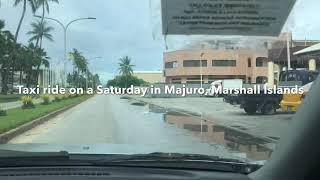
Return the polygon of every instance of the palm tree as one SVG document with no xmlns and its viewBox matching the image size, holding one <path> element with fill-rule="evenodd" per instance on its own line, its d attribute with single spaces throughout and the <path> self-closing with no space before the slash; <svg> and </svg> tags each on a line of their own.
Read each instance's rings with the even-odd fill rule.
<svg viewBox="0 0 320 180">
<path fill-rule="evenodd" d="M 74 49 L 74 51 L 70 54 L 74 57 L 72 59 L 75 67 L 79 72 L 83 73 L 87 71 L 88 65 L 87 59 L 76 49 Z"/>
<path fill-rule="evenodd" d="M 88 67 L 88 62 L 86 58 L 76 49 L 74 49 L 73 52 L 69 53 L 72 58 L 70 59 L 72 60 L 74 65 L 74 69 L 77 69 L 77 71 L 74 70 L 74 75 L 76 75 L 80 77 L 76 77 L 74 78 L 79 80 L 77 80 L 78 82 L 78 86 L 80 86 L 79 82 L 81 78 L 80 79 L 81 73 L 85 73 L 87 71 Z"/>
<path fill-rule="evenodd" d="M 0 22 L 0 70 L 2 81 L 2 88 L 1 93 L 3 94 L 7 94 L 8 88 L 7 83 L 8 85 L 8 79 L 10 72 L 10 68 L 13 67 L 13 57 L 15 47 L 16 49 L 16 44 L 14 41 L 14 36 L 8 31 L 1 31 L 1 27 L 2 29 L 4 27 L 4 23 L 3 20 L 1 24 Z"/>
<path fill-rule="evenodd" d="M 54 28 L 50 26 L 47 26 L 47 22 L 45 20 L 42 24 L 40 21 L 35 22 L 37 23 L 31 23 L 32 28 L 33 29 L 26 34 L 31 35 L 33 36 L 29 39 L 30 42 L 35 41 L 36 41 L 35 45 L 37 46 L 35 47 L 42 47 L 42 42 L 43 38 L 44 38 L 52 42 L 53 40 L 53 36 L 49 33 L 54 30 Z M 40 42 L 40 46 L 39 44 Z"/>
<path fill-rule="evenodd" d="M 133 71 L 134 64 L 133 66 L 131 63 L 131 59 L 127 56 L 121 58 L 119 59 L 120 63 L 119 61 L 119 67 L 120 65 L 119 70 L 120 74 L 122 74 L 124 76 L 128 76 L 132 75 Z"/>
<path fill-rule="evenodd" d="M 23 3 L 23 9 L 21 17 L 19 21 L 19 22 L 15 35 L 15 42 L 17 42 L 18 37 L 21 26 L 24 19 L 27 7 L 27 3 L 29 4 L 31 8 L 33 13 L 35 13 L 36 9 L 36 5 L 35 0 L 15 0 L 14 5 L 14 6 L 18 6 L 19 4 Z"/>
<path fill-rule="evenodd" d="M 59 0 L 36 0 L 37 4 L 36 2 L 37 8 L 41 8 L 42 6 L 42 16 L 41 23 L 45 22 L 44 21 L 45 14 L 47 11 L 48 15 L 50 13 L 50 9 L 49 2 L 59 3 Z"/>
<path fill-rule="evenodd" d="M 119 69 L 120 75 L 121 73 L 123 77 L 124 76 L 126 81 L 125 82 L 125 88 L 127 88 L 127 85 L 128 77 L 132 75 L 133 73 L 133 69 L 134 65 L 131 64 L 131 58 L 130 58 L 127 56 L 121 58 L 119 59 L 120 63 L 119 61 L 119 67 L 120 65 Z"/>
<path fill-rule="evenodd" d="M 44 49 L 38 48 L 36 48 L 35 55 L 35 61 L 36 69 L 36 73 L 35 73 L 36 75 L 35 80 L 36 78 L 36 82 L 37 84 L 40 72 L 40 68 L 42 65 L 47 68 L 50 66 L 49 59 L 50 61 L 50 57 L 48 57 L 46 51 L 45 53 Z"/>
<path fill-rule="evenodd" d="M 4 21 L 2 20 L 0 20 L 0 32 L 2 28 L 3 29 L 5 25 Z"/>
</svg>

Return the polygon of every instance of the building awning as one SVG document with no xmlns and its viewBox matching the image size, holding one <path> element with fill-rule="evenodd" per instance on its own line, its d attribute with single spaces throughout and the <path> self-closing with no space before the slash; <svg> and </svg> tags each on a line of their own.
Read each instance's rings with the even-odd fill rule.
<svg viewBox="0 0 320 180">
<path fill-rule="evenodd" d="M 317 44 L 312 46 L 311 46 L 307 48 L 301 50 L 294 53 L 294 55 L 301 55 L 309 53 L 316 52 L 320 51 L 320 43 Z"/>
<path fill-rule="evenodd" d="M 285 47 L 281 48 L 277 48 L 269 49 L 268 52 L 268 58 L 273 61 L 276 62 L 287 62 L 287 48 Z M 291 47 L 290 49 L 291 57 L 291 61 L 296 61 L 298 60 L 298 56 L 294 56 L 294 53 L 292 52 L 296 52 L 302 50 L 306 48 L 305 46 L 298 46 L 296 47 Z"/>
</svg>

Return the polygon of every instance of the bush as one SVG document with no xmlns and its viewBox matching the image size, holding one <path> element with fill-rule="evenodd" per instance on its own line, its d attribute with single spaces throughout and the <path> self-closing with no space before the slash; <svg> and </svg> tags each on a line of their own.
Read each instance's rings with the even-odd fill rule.
<svg viewBox="0 0 320 180">
<path fill-rule="evenodd" d="M 0 109 L 0 116 L 7 116 L 7 111 L 5 110 Z"/>
<path fill-rule="evenodd" d="M 34 99 L 30 96 L 23 96 L 21 99 L 23 104 L 22 107 L 23 109 L 34 108 L 35 106 L 33 100 Z"/>
<path fill-rule="evenodd" d="M 64 99 L 67 99 L 71 97 L 71 95 L 69 94 L 66 94 L 62 95 L 63 100 Z"/>
<path fill-rule="evenodd" d="M 43 101 L 43 104 L 46 105 L 50 104 L 50 96 L 48 95 L 42 95 L 41 97 Z"/>
<path fill-rule="evenodd" d="M 61 101 L 63 97 L 61 96 L 63 95 L 55 95 L 54 97 L 54 101 L 59 102 Z"/>
<path fill-rule="evenodd" d="M 134 76 L 130 75 L 131 76 L 118 76 L 114 79 L 113 80 L 109 80 L 107 84 L 107 87 L 111 87 L 110 86 L 123 88 L 128 87 L 132 85 L 135 86 L 147 86 L 148 84 L 147 82 L 142 79 L 140 79 Z"/>
</svg>

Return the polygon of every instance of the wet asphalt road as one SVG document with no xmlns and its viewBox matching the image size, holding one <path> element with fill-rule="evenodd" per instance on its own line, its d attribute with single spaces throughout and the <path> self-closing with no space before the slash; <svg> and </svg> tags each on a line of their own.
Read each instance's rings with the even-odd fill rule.
<svg viewBox="0 0 320 180">
<path fill-rule="evenodd" d="M 158 151 L 165 151 L 180 152 L 183 148 L 185 153 L 192 153 L 214 155 L 225 157 L 234 157 L 234 156 L 259 160 L 267 159 L 271 154 L 271 150 L 265 148 L 260 144 L 268 143 L 247 135 L 227 129 L 211 122 L 207 122 L 195 117 L 187 116 L 174 112 L 167 112 L 161 108 L 137 103 L 133 100 L 122 99 L 118 96 L 96 96 L 69 110 L 48 122 L 33 129 L 11 140 L 8 144 L 60 144 L 67 145 L 74 144 L 78 145 L 93 144 L 124 144 L 141 145 L 150 147 L 154 147 Z"/>
</svg>

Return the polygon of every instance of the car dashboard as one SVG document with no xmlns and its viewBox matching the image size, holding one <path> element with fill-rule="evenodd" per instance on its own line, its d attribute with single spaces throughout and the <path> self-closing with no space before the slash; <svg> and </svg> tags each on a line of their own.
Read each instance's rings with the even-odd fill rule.
<svg viewBox="0 0 320 180">
<path fill-rule="evenodd" d="M 49 180 L 84 180 L 91 179 L 97 180 L 104 179 L 109 180 L 107 179 L 128 180 L 132 179 L 147 180 L 169 180 L 173 179 L 177 180 L 179 179 L 188 180 L 198 179 L 208 180 L 206 179 L 215 180 L 249 180 L 248 176 L 242 174 L 225 172 L 203 171 L 186 170 L 172 169 L 144 168 L 120 167 L 28 167 L 20 168 L 13 167 L 9 168 L 0 168 L 0 180 L 30 180 L 34 179 Z"/>
</svg>

